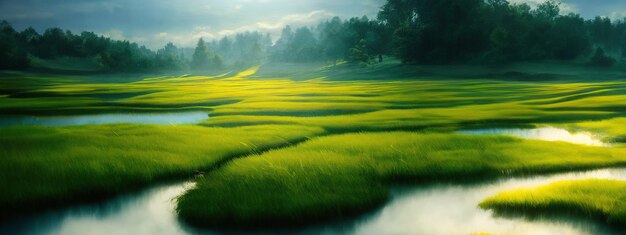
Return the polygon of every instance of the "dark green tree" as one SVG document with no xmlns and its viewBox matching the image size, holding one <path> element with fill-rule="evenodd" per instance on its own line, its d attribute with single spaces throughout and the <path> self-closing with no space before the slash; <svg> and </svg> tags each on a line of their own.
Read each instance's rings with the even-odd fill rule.
<svg viewBox="0 0 626 235">
<path fill-rule="evenodd" d="M 9 23 L 5 21 L 0 21 L 0 69 L 23 69 L 28 67 L 30 63 L 29 59 L 26 52 L 18 40 L 18 33 L 14 29 Z"/>
<path fill-rule="evenodd" d="M 197 43 L 195 50 L 192 57 L 191 67 L 194 69 L 206 69 L 210 68 L 211 58 L 211 56 L 208 48 L 206 44 L 202 38 L 200 38 Z"/>
</svg>

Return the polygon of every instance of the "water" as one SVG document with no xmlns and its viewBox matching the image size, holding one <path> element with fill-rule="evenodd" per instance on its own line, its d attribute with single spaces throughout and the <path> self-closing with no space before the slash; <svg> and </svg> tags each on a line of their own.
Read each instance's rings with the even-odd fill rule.
<svg viewBox="0 0 626 235">
<path fill-rule="evenodd" d="M 263 232 L 267 233 L 344 234 L 468 234 L 478 232 L 487 232 L 497 234 L 527 234 L 540 235 L 547 234 L 574 235 L 597 234 L 625 234 L 602 223 L 580 217 L 556 217 L 552 216 L 531 218 L 519 217 L 499 217 L 489 210 L 482 210 L 477 206 L 481 201 L 500 192 L 525 187 L 535 187 L 563 180 L 596 179 L 626 180 L 626 168 L 620 169 L 608 169 L 527 177 L 515 177 L 475 183 L 439 183 L 408 186 L 392 186 L 390 201 L 377 210 L 355 218 L 321 225 L 285 230 L 238 231 L 200 230 L 186 227 L 177 220 L 174 210 L 175 198 L 194 185 L 184 182 L 157 186 L 138 193 L 132 193 L 99 203 L 75 206 L 6 221 L 0 222 L 0 234 L 84 234 L 88 235 L 111 234 L 155 234 L 236 233 Z M 467 134 L 508 134 L 524 138 L 554 141 L 564 141 L 580 144 L 599 146 L 608 146 L 589 133 L 571 133 L 559 128 L 546 127 L 534 129 L 497 129 L 462 131 Z"/>
<path fill-rule="evenodd" d="M 47 117 L 39 116 L 16 116 L 0 117 L 0 126 L 34 125 L 47 126 L 70 126 L 96 124 L 126 123 L 149 124 L 167 124 L 171 125 L 180 124 L 194 124 L 199 122 L 208 118 L 208 114 L 206 112 L 198 111 L 189 111 L 187 112 L 153 113 L 125 113 L 103 114 L 78 115 L 68 116 L 51 116 Z"/>
<path fill-rule="evenodd" d="M 609 143 L 602 142 L 599 137 L 588 132 L 579 132 L 573 133 L 561 128 L 549 127 L 541 127 L 539 128 L 526 129 L 516 128 L 495 128 L 489 129 L 467 130 L 458 131 L 459 133 L 468 134 L 487 135 L 485 134 L 498 135 L 510 135 L 522 138 L 550 141 L 563 141 L 578 144 L 593 146 L 609 146 Z"/>
<path fill-rule="evenodd" d="M 175 212 L 175 198 L 195 185 L 193 183 L 183 182 L 157 186 L 141 192 L 128 194 L 111 199 L 105 202 L 74 206 L 67 208 L 51 211 L 0 223 L 0 234 L 72 234 L 95 235 L 124 234 L 173 234 L 187 234 L 183 226 L 178 222 Z"/>
<path fill-rule="evenodd" d="M 524 187 L 534 187 L 558 181 L 596 178 L 605 179 L 626 180 L 626 169 L 603 169 L 583 172 L 503 179 L 471 184 L 442 183 L 413 186 L 392 186 L 390 201 L 380 209 L 362 216 L 347 221 L 297 229 L 254 231 L 270 233 L 341 234 L 468 234 L 476 232 L 490 232 L 496 234 L 531 234 L 536 235 L 549 234 L 572 235 L 595 234 L 623 234 L 624 231 L 617 231 L 601 223 L 588 219 L 578 217 L 566 218 L 538 218 L 530 219 L 522 217 L 503 218 L 496 216 L 489 210 L 482 210 L 477 206 L 482 200 L 499 192 Z M 225 231 L 191 229 L 180 223 L 176 218 L 174 210 L 176 197 L 194 185 L 190 183 L 176 183 L 157 187 L 138 193 L 130 194 L 96 204 L 75 206 L 5 222 L 0 224 L 0 234 L 83 234 L 87 235 L 114 234 L 189 234 L 198 233 L 219 234 Z M 239 233 L 252 231 L 227 231 Z"/>
<path fill-rule="evenodd" d="M 415 187 L 393 187 L 391 201 L 373 215 L 355 224 L 353 230 L 349 233 L 362 234 L 465 234 L 480 232 L 487 232 L 495 234 L 518 234 L 549 235 L 553 234 L 568 235 L 595 234 L 624 234 L 624 231 L 617 231 L 607 226 L 589 219 L 578 217 L 561 218 L 557 219 L 540 217 L 532 219 L 521 217 L 503 218 L 494 215 L 492 211 L 480 209 L 477 205 L 483 200 L 500 192 L 525 187 L 534 187 L 564 180 L 574 180 L 594 178 L 605 179 L 626 180 L 626 169 L 604 169 L 584 172 L 559 174 L 526 178 L 512 178 L 477 184 L 437 184 Z"/>
</svg>

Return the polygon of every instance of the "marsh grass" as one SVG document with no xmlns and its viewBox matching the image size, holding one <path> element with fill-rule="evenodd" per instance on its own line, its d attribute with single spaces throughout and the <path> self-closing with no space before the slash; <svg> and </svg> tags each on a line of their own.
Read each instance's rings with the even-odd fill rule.
<svg viewBox="0 0 626 235">
<path fill-rule="evenodd" d="M 596 133 L 600 133 L 605 141 L 607 142 L 622 143 L 626 143 L 626 118 L 620 117 L 616 118 L 602 120 L 578 122 L 565 124 L 563 125 L 564 127 L 575 131 L 578 130 L 588 131 Z"/>
<path fill-rule="evenodd" d="M 597 148 L 491 136 L 487 137 L 405 132 L 349 134 L 344 133 L 365 131 L 418 130 L 452 131 L 467 127 L 515 126 L 546 122 L 577 122 L 623 116 L 626 86 L 616 81 L 593 82 L 552 79 L 530 82 L 523 79 L 509 79 L 507 70 L 485 75 L 484 71 L 470 71 L 466 68 L 432 67 L 403 67 L 392 61 L 361 70 L 347 65 L 289 69 L 255 67 L 241 71 L 208 76 L 194 75 L 147 77 L 132 76 L 132 82 L 101 78 L 15 73 L 5 73 L 0 75 L 0 115 L 45 115 L 128 112 L 168 112 L 182 110 L 210 110 L 211 118 L 196 126 L 113 125 L 70 127 L 26 127 L 0 128 L 0 181 L 5 193 L 0 194 L 0 211 L 9 213 L 19 209 L 36 208 L 110 195 L 164 179 L 188 177 L 197 172 L 225 165 L 199 180 L 198 187 L 180 199 L 179 210 L 181 217 L 190 223 L 222 225 L 296 224 L 351 215 L 378 205 L 387 198 L 387 183 L 403 180 L 429 180 L 495 176 L 580 169 L 625 164 L 623 149 Z M 230 159 L 274 147 L 281 147 L 323 134 L 344 134 L 319 138 L 297 146 L 227 163 Z M 616 122 L 596 130 L 605 132 L 621 122 Z M 533 79 L 546 76 L 528 74 Z"/>
<path fill-rule="evenodd" d="M 323 133 L 322 129 L 313 127 L 278 125 L 253 126 L 234 128 L 210 128 L 195 126 L 165 126 L 120 124 L 67 127 L 18 127 L 0 128 L 0 157 L 0 182 L 3 192 L 0 196 L 0 213 L 6 214 L 84 200 L 91 200 L 133 189 L 159 180 L 189 177 L 212 168 L 231 158 L 272 148 L 285 146 Z"/>
<path fill-rule="evenodd" d="M 393 182 L 406 181 L 461 179 L 537 173 L 621 165 L 626 165 L 625 149 L 619 149 L 581 146 L 558 142 L 531 141 L 502 136 L 468 136 L 456 134 L 397 132 L 382 133 L 365 133 L 336 135 L 316 138 L 300 145 L 235 160 L 198 180 L 197 187 L 187 192 L 179 198 L 177 209 L 180 217 L 188 223 L 201 226 L 261 226 L 305 224 L 348 216 L 358 212 L 366 211 L 386 200 L 388 193 L 387 185 Z"/>
<path fill-rule="evenodd" d="M 509 214 L 525 214 L 529 215 L 542 214 L 548 214 L 552 215 L 557 214 L 566 215 L 572 213 L 596 219 L 600 219 L 606 221 L 606 223 L 626 228 L 626 181 L 590 179 L 586 180 L 562 181 L 539 187 L 526 189 L 527 188 L 503 192 L 486 199 L 480 203 L 480 207 L 486 209 L 492 209 L 498 213 Z"/>
<path fill-rule="evenodd" d="M 456 79 L 453 75 L 443 80 L 415 74 L 406 79 L 398 80 L 402 75 L 391 73 L 400 66 L 391 62 L 371 68 L 365 74 L 346 66 L 310 68 L 295 74 L 292 70 L 275 72 L 271 65 L 255 67 L 236 73 L 227 73 L 210 76 L 174 76 L 152 77 L 133 82 L 89 83 L 97 80 L 55 76 L 49 77 L 37 74 L 10 74 L 0 77 L 0 112 L 4 114 L 33 114 L 40 115 L 106 112 L 115 112 L 120 109 L 130 111 L 166 111 L 195 109 L 212 110 L 212 116 L 222 116 L 226 118 L 209 120 L 204 125 L 219 126 L 253 125 L 260 123 L 310 122 L 304 119 L 310 117 L 313 123 L 321 122 L 326 128 L 339 128 L 324 123 L 324 117 L 333 116 L 328 122 L 333 123 L 339 120 L 342 126 L 351 125 L 368 131 L 373 125 L 366 122 L 390 123 L 400 129 L 423 125 L 429 125 L 435 120 L 447 120 L 454 123 L 499 120 L 529 123 L 533 122 L 570 120 L 575 121 L 612 117 L 622 114 L 626 86 L 611 81 L 591 83 L 583 82 L 552 81 L 543 83 L 486 79 Z M 330 73 L 347 78 L 339 81 L 325 79 L 323 75 Z M 304 80 L 298 79 L 302 72 L 317 79 Z M 379 79 L 354 80 L 369 74 Z M 356 119 L 355 125 L 340 119 Z M 306 117 L 299 120 L 293 117 Z"/>
</svg>

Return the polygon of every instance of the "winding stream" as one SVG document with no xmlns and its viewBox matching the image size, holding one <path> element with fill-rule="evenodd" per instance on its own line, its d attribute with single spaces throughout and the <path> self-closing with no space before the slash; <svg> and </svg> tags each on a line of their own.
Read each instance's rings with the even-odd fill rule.
<svg viewBox="0 0 626 235">
<path fill-rule="evenodd" d="M 570 235 L 593 234 L 623 234 L 624 231 L 617 231 L 601 223 L 592 220 L 577 217 L 549 218 L 537 217 L 532 219 L 521 217 L 504 218 L 496 216 L 489 210 L 482 210 L 477 206 L 480 201 L 499 192 L 522 187 L 532 187 L 562 180 L 589 179 L 589 178 L 626 180 L 626 168 L 619 168 L 523 177 L 515 177 L 472 183 L 438 183 L 407 186 L 392 186 L 390 201 L 374 212 L 345 221 L 295 229 L 255 231 L 268 233 L 341 234 L 466 234 L 478 232 L 488 232 L 496 234 L 531 234 L 535 235 L 550 234 Z M 197 234 L 245 233 L 251 231 L 224 231 L 191 229 L 178 222 L 174 210 L 175 198 L 194 185 L 188 182 L 182 182 L 157 186 L 137 193 L 131 193 L 99 203 L 76 206 L 0 222 L 0 234 L 138 234 Z M 567 141 L 582 144 L 607 146 L 591 135 L 584 138 L 579 135 L 584 133 L 573 134 L 561 129 L 551 128 L 542 130 L 500 129 L 506 131 L 483 131 L 461 132 L 468 134 L 509 134 L 527 138 Z M 564 131 L 570 134 L 565 136 Z"/>
</svg>

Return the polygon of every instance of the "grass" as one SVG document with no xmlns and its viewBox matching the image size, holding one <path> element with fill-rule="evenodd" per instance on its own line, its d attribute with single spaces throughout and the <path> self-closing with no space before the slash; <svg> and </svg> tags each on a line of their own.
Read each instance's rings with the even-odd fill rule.
<svg viewBox="0 0 626 235">
<path fill-rule="evenodd" d="M 200 226 L 258 226 L 303 224 L 343 217 L 368 210 L 383 203 L 387 197 L 387 183 L 408 180 L 414 181 L 448 179 L 466 179 L 474 177 L 493 177 L 515 174 L 525 174 L 621 165 L 626 164 L 626 149 L 579 146 L 565 143 L 523 140 L 504 136 L 468 136 L 456 134 L 431 133 L 389 132 L 385 133 L 367 133 L 336 135 L 316 138 L 294 147 L 271 151 L 260 155 L 235 160 L 230 163 L 198 180 L 197 187 L 187 192 L 179 198 L 177 209 L 180 217 L 189 223 Z"/>
<path fill-rule="evenodd" d="M 626 226 L 626 182 L 622 181 L 590 179 L 589 180 L 562 181 L 539 187 L 530 189 L 521 189 L 510 191 L 500 193 L 481 202 L 480 207 L 487 209 L 492 209 L 498 212 L 526 213 L 548 213 L 553 214 L 558 213 L 563 214 L 574 213 L 594 218 L 602 218 L 609 224 L 620 226 Z"/>
<path fill-rule="evenodd" d="M 1 128 L 0 147 L 1 158 L 0 165 L 0 184 L 4 190 L 0 197 L 0 213 L 13 213 L 21 210 L 34 209 L 87 199 L 92 199 L 125 191 L 160 180 L 175 178 L 190 177 L 201 171 L 206 171 L 231 158 L 304 140 L 310 136 L 318 135 L 324 132 L 321 128 L 287 125 L 272 125 L 231 128 L 210 128 L 195 126 L 158 126 L 121 124 L 71 127 L 17 127 Z"/>
<path fill-rule="evenodd" d="M 84 83 L 94 79 L 85 79 L 78 76 L 68 77 L 21 74 L 4 74 L 0 79 L 0 112 L 4 114 L 27 114 L 48 115 L 126 111 L 170 111 L 196 109 L 211 110 L 211 115 L 219 118 L 209 120 L 204 124 L 210 126 L 230 126 L 253 125 L 260 123 L 293 123 L 323 125 L 328 128 L 337 128 L 331 124 L 344 119 L 357 120 L 351 130 L 359 129 L 368 130 L 372 125 L 366 122 L 380 122 L 393 123 L 394 128 L 405 129 L 433 124 L 431 120 L 446 120 L 450 123 L 500 120 L 506 122 L 534 122 L 595 119 L 619 116 L 623 113 L 623 103 L 626 87 L 617 82 L 580 82 L 558 81 L 538 83 L 534 82 L 494 80 L 490 77 L 468 79 L 440 78 L 415 74 L 404 80 L 390 80 L 402 76 L 389 72 L 399 65 L 388 62 L 364 74 L 352 68 L 317 67 L 300 73 L 288 70 L 275 72 L 271 65 L 251 68 L 238 73 L 231 73 L 209 76 L 151 77 L 132 82 Z M 371 75 L 377 80 L 356 80 L 330 81 L 326 73 L 337 73 L 346 78 Z M 303 72 L 316 79 L 298 80 Z M 476 114 L 471 117 L 462 117 L 475 110 Z M 349 121 L 343 121 L 341 126 L 352 125 Z"/>
<path fill-rule="evenodd" d="M 618 117 L 620 118 L 615 118 L 596 121 L 586 121 L 566 124 L 562 125 L 566 128 L 574 130 L 581 130 L 588 131 L 601 134 L 606 142 L 622 143 L 626 143 L 626 118 Z"/>
<path fill-rule="evenodd" d="M 540 72 L 529 72 L 529 65 L 507 68 L 490 69 L 469 67 L 403 66 L 392 60 L 365 68 L 341 64 L 337 67 L 321 65 L 267 65 L 236 72 L 211 75 L 155 76 L 71 76 L 6 72 L 0 73 L 0 115 L 66 115 L 88 113 L 181 111 L 186 110 L 207 110 L 212 117 L 195 126 L 112 125 L 71 127 L 22 127 L 0 128 L 0 186 L 5 190 L 0 196 L 0 211 L 9 212 L 22 208 L 37 208 L 113 194 L 166 179 L 189 177 L 197 171 L 211 170 L 233 158 L 323 135 L 342 134 L 318 138 L 304 144 L 248 158 L 238 159 L 210 173 L 198 182 L 198 188 L 181 197 L 179 208 L 182 218 L 202 225 L 227 223 L 243 225 L 287 223 L 295 224 L 351 215 L 379 205 L 387 198 L 387 184 L 401 180 L 429 180 L 476 177 L 495 177 L 508 174 L 522 174 L 621 165 L 625 163 L 623 148 L 599 148 L 499 137 L 465 136 L 446 133 L 413 133 L 405 132 L 346 134 L 353 132 L 430 130 L 449 131 L 470 127 L 559 123 L 569 128 L 604 133 L 617 140 L 626 134 L 620 126 L 625 115 L 626 85 L 609 79 L 590 82 L 591 76 L 615 78 L 619 72 L 611 70 L 604 74 L 589 70 L 571 72 L 570 66 L 543 66 Z"/>
</svg>

